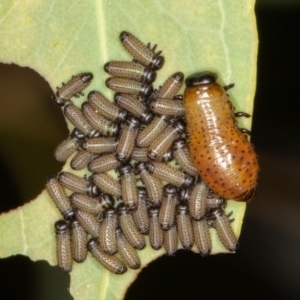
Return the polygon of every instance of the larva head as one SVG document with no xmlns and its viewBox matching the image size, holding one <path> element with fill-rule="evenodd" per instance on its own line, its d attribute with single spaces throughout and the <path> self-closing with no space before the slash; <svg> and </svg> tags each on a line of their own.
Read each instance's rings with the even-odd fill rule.
<svg viewBox="0 0 300 300">
<path fill-rule="evenodd" d="M 141 90 L 139 95 L 144 99 L 145 98 L 149 98 L 153 92 L 153 86 L 146 83 L 142 85 Z"/>
<path fill-rule="evenodd" d="M 169 149 L 165 154 L 164 153 L 160 159 L 160 161 L 167 162 L 169 162 L 173 160 L 173 153 L 172 149 Z"/>
<path fill-rule="evenodd" d="M 202 72 L 194 73 L 186 78 L 185 83 L 187 87 L 190 87 L 215 83 L 217 79 L 217 75 L 215 73 L 208 71 L 204 71 Z"/>
<path fill-rule="evenodd" d="M 147 199 L 147 192 L 146 188 L 142 187 L 138 186 L 140 187 L 137 187 L 137 189 L 138 197 L 142 199 L 142 198 Z"/>
<path fill-rule="evenodd" d="M 61 107 L 65 105 L 66 101 L 67 100 L 63 98 L 61 96 L 60 98 L 59 92 L 56 92 L 56 94 L 54 94 L 51 96 L 51 100 L 53 100 L 57 105 Z"/>
<path fill-rule="evenodd" d="M 157 218 L 159 214 L 160 209 L 156 207 L 150 207 L 148 210 L 148 214 L 149 218 L 157 217 L 155 218 Z"/>
<path fill-rule="evenodd" d="M 100 191 L 98 187 L 92 182 L 92 179 L 90 179 L 90 182 L 87 189 L 87 193 L 93 197 L 98 197 L 100 195 Z"/>
<path fill-rule="evenodd" d="M 66 232 L 69 230 L 69 226 L 67 222 L 63 220 L 58 220 L 60 221 L 56 221 L 54 225 L 56 234 L 58 234 Z"/>
<path fill-rule="evenodd" d="M 226 93 L 223 87 L 219 85 L 216 81 L 217 80 L 217 76 L 215 73 L 207 71 L 196 73 L 186 78 L 185 82 L 186 86 L 186 89 L 184 93 L 184 103 L 185 105 L 190 102 L 194 102 L 200 99 L 209 99 L 215 97 L 221 97 Z"/>
<path fill-rule="evenodd" d="M 178 215 L 182 214 L 186 214 L 184 215 L 188 214 L 189 210 L 188 205 L 185 203 L 181 203 L 179 204 L 178 204 L 176 208 L 177 208 L 176 212 Z"/>
<path fill-rule="evenodd" d="M 187 148 L 187 147 L 186 143 L 184 139 L 180 138 L 180 139 L 175 140 L 173 144 L 173 150 L 175 151 Z"/>
<path fill-rule="evenodd" d="M 178 188 L 176 186 L 169 184 L 168 184 L 164 186 L 163 191 L 164 195 L 166 196 L 171 195 L 169 196 L 176 195 L 178 192 Z"/>
<path fill-rule="evenodd" d="M 118 169 L 121 176 L 123 175 L 131 172 L 131 168 L 132 169 L 130 164 L 126 164 L 124 165 L 123 165 Z"/>
<path fill-rule="evenodd" d="M 224 215 L 224 210 L 221 208 L 216 208 L 211 210 L 210 210 L 208 214 L 208 217 L 211 218 L 216 218 Z"/>
<path fill-rule="evenodd" d="M 80 76 L 81 81 L 85 83 L 87 83 L 91 82 L 91 81 L 93 78 L 93 74 L 91 73 L 82 73 Z"/>
<path fill-rule="evenodd" d="M 73 131 L 72 131 L 70 136 L 75 138 L 80 141 L 84 140 L 85 139 L 85 135 L 80 131 L 78 129 L 74 128 Z"/>
<path fill-rule="evenodd" d="M 147 67 L 144 69 L 143 82 L 150 84 L 155 81 L 156 77 L 156 72 L 152 69 L 148 67 Z"/>
<path fill-rule="evenodd" d="M 109 194 L 103 194 L 100 199 L 100 201 L 103 206 L 103 207 L 108 208 L 112 208 L 114 206 L 114 202 L 115 202 L 113 197 Z"/>
<path fill-rule="evenodd" d="M 125 31 L 122 31 L 120 34 L 120 38 L 121 42 L 122 42 L 128 39 L 129 37 L 130 39 L 131 34 Z"/>
<path fill-rule="evenodd" d="M 147 170 L 147 164 L 144 162 L 139 162 L 135 164 L 135 172 L 136 174 L 140 174 L 142 171 Z"/>
<path fill-rule="evenodd" d="M 91 238 L 88 242 L 87 246 L 90 251 L 99 246 L 99 244 L 97 240 L 97 238 Z"/>
<path fill-rule="evenodd" d="M 147 111 L 142 115 L 141 120 L 143 124 L 149 124 L 153 119 L 155 115 L 150 111 Z"/>
<path fill-rule="evenodd" d="M 164 60 L 165 61 L 163 56 L 158 55 L 158 53 L 153 57 L 152 66 L 154 70 L 158 70 L 161 69 L 164 64 Z"/>
<path fill-rule="evenodd" d="M 181 202 L 183 203 L 188 201 L 190 199 L 191 193 L 191 189 L 189 188 L 185 189 L 181 189 L 179 193 L 179 197 Z"/>
</svg>

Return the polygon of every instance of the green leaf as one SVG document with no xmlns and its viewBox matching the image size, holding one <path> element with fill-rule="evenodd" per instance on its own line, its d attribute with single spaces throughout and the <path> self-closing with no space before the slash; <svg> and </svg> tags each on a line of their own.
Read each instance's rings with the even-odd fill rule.
<svg viewBox="0 0 300 300">
<path fill-rule="evenodd" d="M 127 30 L 146 43 L 150 41 L 158 44 L 158 49 L 163 51 L 166 62 L 155 83 L 156 89 L 168 76 L 177 71 L 182 71 L 186 75 L 202 70 L 210 70 L 218 73 L 221 84 L 235 83 L 235 88 L 229 91 L 236 109 L 252 113 L 256 79 L 257 36 L 254 12 L 254 0 L 218 1 L 201 0 L 173 1 L 128 0 L 123 2 L 114 0 L 57 1 L 35 0 L 14 1 L 2 0 L 0 8 L 0 62 L 17 64 L 21 66 L 27 66 L 35 70 L 48 81 L 53 90 L 63 82 L 69 80 L 72 75 L 86 71 L 94 73 L 94 79 L 85 93 L 98 89 L 110 98 L 113 93 L 106 88 L 104 83 L 106 76 L 103 70 L 104 63 L 110 60 L 132 60 L 122 47 L 118 38 L 121 31 Z M 55 250 L 55 242 L 53 224 L 60 216 L 54 205 L 44 190 L 36 199 L 21 207 L 0 216 L 0 258 L 18 254 L 28 255 L 33 261 L 46 260 L 52 265 L 56 265 Z M 123 297 L 129 285 L 135 278 L 139 271 L 130 270 L 124 275 L 114 275 L 105 270 L 89 255 L 86 262 L 79 264 L 74 263 L 71 279 L 70 291 L 75 299 L 119 299 Z M 230 201 L 226 211 L 233 211 L 235 220 L 232 225 L 235 233 L 239 237 L 246 204 Z M 146 249 L 139 252 L 143 267 L 162 254 L 164 250 L 154 251 L 148 245 Z M 212 228 L 213 254 L 226 251 L 219 241 Z M 250 120 L 240 120 L 242 127 L 249 128 L 251 124 Z M 80 105 L 85 98 L 74 99 L 75 105 Z M 75 172 L 68 167 L 69 159 L 63 169 Z M 75 173 L 82 175 L 83 171 Z"/>
</svg>

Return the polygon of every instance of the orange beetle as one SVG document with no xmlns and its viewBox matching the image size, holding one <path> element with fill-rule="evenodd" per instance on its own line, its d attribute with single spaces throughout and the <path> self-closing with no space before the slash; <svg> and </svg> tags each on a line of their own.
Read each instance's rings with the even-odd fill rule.
<svg viewBox="0 0 300 300">
<path fill-rule="evenodd" d="M 206 183 L 211 190 L 222 197 L 239 201 L 249 201 L 254 197 L 259 167 L 255 152 L 245 133 L 238 128 L 234 113 L 234 108 L 230 101 L 225 88 L 216 83 L 217 75 L 211 72 L 200 72 L 190 76 L 185 80 L 186 88 L 184 92 L 184 96 L 185 116 L 187 124 L 187 131 L 189 135 L 191 156 L 200 176 Z M 236 115 L 248 115 L 240 113 Z"/>
</svg>

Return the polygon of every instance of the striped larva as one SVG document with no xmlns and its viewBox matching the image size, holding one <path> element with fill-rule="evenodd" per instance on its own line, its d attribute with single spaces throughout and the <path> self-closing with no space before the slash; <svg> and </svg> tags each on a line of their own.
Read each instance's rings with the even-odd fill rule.
<svg viewBox="0 0 300 300">
<path fill-rule="evenodd" d="M 82 148 L 85 150 L 95 154 L 111 153 L 114 152 L 118 143 L 118 140 L 115 138 L 98 137 L 96 138 L 92 138 L 88 139 L 82 143 Z"/>
<path fill-rule="evenodd" d="M 123 122 L 126 120 L 127 116 L 127 112 L 121 108 L 115 105 L 105 97 L 99 92 L 95 91 L 93 91 L 88 94 L 88 102 L 94 109 L 96 111 L 104 117 L 110 120 L 117 122 Z"/>
<path fill-rule="evenodd" d="M 172 185 L 169 184 L 164 186 L 163 191 L 163 195 L 162 204 L 159 213 L 159 223 L 162 229 L 165 230 L 169 230 L 173 223 L 174 223 L 175 217 L 175 210 L 178 199 L 178 188 Z"/>
<path fill-rule="evenodd" d="M 121 229 L 117 228 L 115 235 L 116 235 L 117 245 L 117 250 L 122 260 L 129 268 L 134 269 L 139 269 L 141 265 L 141 262 L 138 255 L 136 251 L 130 244 L 125 237 Z"/>
<path fill-rule="evenodd" d="M 85 212 L 90 213 L 94 215 L 99 215 L 106 209 L 114 206 L 114 200 L 112 196 L 108 194 L 101 195 L 101 196 L 97 198 L 93 198 L 83 194 L 77 193 L 73 193 L 70 197 L 71 202 L 72 206 L 76 208 Z"/>
<path fill-rule="evenodd" d="M 153 117 L 154 117 L 153 113 L 148 110 L 144 103 L 134 96 L 130 94 L 116 93 L 114 96 L 115 103 L 120 107 L 124 109 L 134 116 L 140 119 L 143 124 L 147 124 L 152 121 Z"/>
<path fill-rule="evenodd" d="M 211 218 L 213 218 L 213 227 L 215 228 L 219 238 L 224 247 L 228 250 L 232 252 L 236 251 L 238 247 L 238 242 L 236 237 L 231 227 L 229 219 L 221 208 L 216 208 L 218 209 L 211 210 L 210 213 Z"/>
<path fill-rule="evenodd" d="M 206 256 L 210 255 L 212 245 L 211 242 L 210 234 L 208 225 L 206 219 L 202 219 L 197 221 L 196 220 L 192 220 L 194 239 L 196 246 L 201 256 Z"/>
<path fill-rule="evenodd" d="M 116 123 L 112 121 L 107 119 L 100 114 L 96 112 L 92 106 L 87 102 L 83 102 L 81 109 L 83 114 L 88 122 L 89 123 L 98 131 L 102 134 L 106 136 L 115 136 L 118 134 L 119 130 L 119 125 Z"/>
<path fill-rule="evenodd" d="M 131 158 L 136 161 L 141 162 L 145 162 L 149 161 L 148 152 L 148 148 L 143 148 L 135 147 L 133 150 Z M 160 161 L 168 162 L 172 160 L 173 160 L 173 151 L 170 149 L 162 155 L 159 160 Z"/>
<path fill-rule="evenodd" d="M 82 178 L 68 172 L 62 172 L 58 174 L 58 179 L 62 186 L 67 189 L 74 192 L 90 195 L 90 196 L 95 197 L 99 196 L 100 192 L 98 187 L 92 182 L 91 177 L 88 178 L 84 177 Z"/>
<path fill-rule="evenodd" d="M 140 121 L 136 118 L 135 117 L 131 117 L 127 119 L 127 124 L 121 129 L 121 133 L 119 138 L 119 142 L 116 148 L 116 158 L 123 163 L 129 160 L 130 158 L 135 145 L 135 141 L 138 134 L 139 129 L 140 125 Z"/>
<path fill-rule="evenodd" d="M 184 110 L 183 101 L 181 100 L 177 100 L 162 98 L 154 98 L 150 103 L 150 107 L 152 111 L 153 111 L 157 114 L 164 115 L 170 115 L 176 117 L 184 115 Z"/>
<path fill-rule="evenodd" d="M 90 83 L 93 78 L 93 74 L 91 73 L 82 73 L 72 77 L 65 85 L 63 82 L 63 86 L 59 88 L 57 86 L 57 90 L 56 94 L 51 97 L 55 102 L 58 106 L 64 106 L 66 102 L 67 101 L 74 96 L 75 97 L 79 97 L 79 95 L 83 95 L 82 90 L 84 90 Z"/>
<path fill-rule="evenodd" d="M 194 243 L 194 239 L 192 225 L 190 216 L 187 205 L 182 203 L 177 206 L 176 222 L 177 226 L 178 233 L 179 239 L 183 248 L 186 249 L 191 249 Z"/>
<path fill-rule="evenodd" d="M 127 165 L 123 165 L 118 169 L 120 174 L 121 183 L 122 195 L 122 199 L 124 203 L 124 204 L 128 209 L 132 210 L 136 209 L 138 200 L 137 184 L 134 173 L 132 172 L 132 168 L 130 164 L 125 164 Z"/>
<path fill-rule="evenodd" d="M 168 125 L 170 118 L 170 116 L 164 115 L 162 116 L 156 116 L 150 123 L 150 124 L 141 131 L 139 133 L 136 140 L 137 146 L 142 147 L 148 147 L 165 129 Z"/>
<path fill-rule="evenodd" d="M 95 259 L 106 269 L 111 272 L 115 274 L 124 274 L 127 270 L 127 269 L 120 260 L 119 260 L 115 257 L 111 255 L 107 254 L 101 250 L 99 243 L 96 238 L 93 238 L 89 240 L 88 244 L 88 248 L 89 250 L 92 254 Z"/>
<path fill-rule="evenodd" d="M 152 173 L 154 177 L 155 177 L 163 181 L 165 181 L 178 187 L 183 187 L 183 188 L 191 186 L 194 182 L 194 178 L 189 175 L 178 170 L 168 165 L 161 162 L 157 162 L 153 161 L 147 163 L 147 167 L 151 175 Z"/>
<path fill-rule="evenodd" d="M 83 114 L 81 110 L 72 103 L 70 101 L 64 108 L 64 114 L 65 116 L 74 126 L 77 129 L 85 135 L 89 136 L 87 137 L 92 137 L 96 135 L 97 134 L 97 130 L 92 126 L 89 123 Z"/>
<path fill-rule="evenodd" d="M 205 216 L 206 212 L 206 201 L 209 191 L 209 190 L 206 185 L 203 181 L 200 182 L 195 184 L 192 189 L 188 203 L 189 205 L 189 209 L 191 217 L 195 220 L 199 220 L 203 218 Z"/>
<path fill-rule="evenodd" d="M 71 246 L 72 252 L 72 256 L 74 260 L 78 263 L 79 263 L 83 262 L 86 258 L 87 254 L 87 241 L 88 241 L 87 237 L 87 233 L 77 220 L 72 220 L 71 223 L 71 236 L 72 248 Z"/>
<path fill-rule="evenodd" d="M 195 167 L 192 161 L 190 153 L 188 148 L 184 139 L 177 139 L 173 144 L 173 154 L 175 159 L 179 165 L 182 169 L 184 171 L 194 177 L 198 175 L 197 169 Z"/>
<path fill-rule="evenodd" d="M 105 154 L 98 157 L 91 161 L 88 165 L 88 170 L 93 173 L 102 173 L 115 169 L 120 166 L 121 162 L 116 159 L 115 154 Z"/>
<path fill-rule="evenodd" d="M 105 82 L 106 86 L 111 89 L 117 92 L 136 95 L 136 96 L 140 96 L 142 98 L 147 98 L 152 94 L 153 90 L 153 86 L 145 83 L 143 83 L 130 79 L 114 77 L 109 77 Z"/>
<path fill-rule="evenodd" d="M 166 254 L 170 256 L 175 255 L 176 252 L 178 247 L 178 235 L 175 223 L 169 228 L 171 229 L 164 231 L 164 246 L 166 253 Z"/>
<path fill-rule="evenodd" d="M 183 123 L 184 122 L 178 121 L 177 122 L 173 124 L 168 126 L 159 136 L 155 138 L 149 146 L 148 155 L 151 159 L 155 160 L 159 160 L 162 156 L 164 154 L 169 150 L 173 142 L 182 135 L 185 131 L 185 127 Z"/>
<path fill-rule="evenodd" d="M 92 176 L 93 178 L 93 182 L 99 187 L 102 192 L 110 194 L 113 196 L 120 197 L 122 196 L 121 187 L 120 183 L 114 179 L 109 175 L 105 173 L 97 173 Z"/>
<path fill-rule="evenodd" d="M 56 255 L 59 268 L 64 272 L 71 272 L 72 268 L 72 263 L 71 242 L 71 238 L 70 233 L 69 226 L 67 222 L 63 220 L 58 220 L 54 225 L 56 237 Z"/>
<path fill-rule="evenodd" d="M 149 230 L 149 220 L 147 212 L 147 193 L 145 188 L 143 187 L 137 187 L 138 198 L 136 210 L 132 210 L 132 216 L 135 224 L 138 230 L 143 234 L 147 234 Z"/>
<path fill-rule="evenodd" d="M 151 207 L 148 209 L 149 223 L 149 241 L 152 248 L 156 250 L 160 249 L 162 247 L 164 240 L 164 231 L 161 229 L 158 218 L 159 212 L 159 208 Z"/>
<path fill-rule="evenodd" d="M 51 177 L 47 179 L 46 185 L 46 189 L 50 197 L 53 201 L 58 209 L 65 219 L 70 219 L 74 216 L 74 212 L 72 207 L 70 201 L 66 195 L 59 181 L 54 177 Z"/>
<path fill-rule="evenodd" d="M 63 141 L 55 148 L 54 152 L 54 156 L 57 161 L 61 162 L 65 162 L 79 147 L 85 136 L 84 135 L 80 135 L 77 129 L 74 129 L 68 138 Z"/>
<path fill-rule="evenodd" d="M 72 159 L 70 163 L 71 168 L 74 170 L 81 170 L 87 167 L 89 163 L 97 157 L 97 155 L 84 150 L 80 150 L 82 151 L 78 151 L 77 153 Z"/>
<path fill-rule="evenodd" d="M 114 61 L 110 61 L 104 65 L 104 70 L 109 74 L 116 77 L 127 78 L 132 79 L 149 84 L 153 82 L 156 78 L 156 72 L 152 69 L 148 67 L 146 67 L 138 63 L 134 62 Z"/>
<path fill-rule="evenodd" d="M 157 178 L 156 178 L 149 173 L 146 168 L 146 164 L 142 162 L 136 164 L 136 173 L 139 174 L 141 179 L 144 184 L 147 191 L 148 196 L 148 200 L 155 206 L 160 206 L 162 200 L 163 192 L 163 187 L 161 181 Z"/>
<path fill-rule="evenodd" d="M 127 240 L 130 244 L 133 247 L 139 250 L 143 249 L 146 245 L 145 239 L 143 235 L 139 232 L 135 225 L 131 212 L 127 207 L 125 207 L 123 203 L 118 204 L 119 224 Z"/>
<path fill-rule="evenodd" d="M 115 211 L 116 210 L 112 208 L 105 211 L 102 222 L 101 221 L 100 226 L 99 241 L 101 250 L 108 254 L 112 255 L 116 253 L 117 251 L 116 235 L 115 232 L 118 225 L 118 217 Z"/>
<path fill-rule="evenodd" d="M 127 51 L 132 55 L 135 60 L 146 66 L 148 66 L 156 70 L 160 69 L 163 66 L 164 62 L 164 57 L 159 55 L 162 53 L 160 51 L 156 53 L 154 51 L 156 48 L 156 44 L 151 50 L 149 44 L 146 46 L 142 43 L 134 36 L 128 32 L 124 31 L 120 33 L 120 39 L 122 44 Z"/>
<path fill-rule="evenodd" d="M 154 95 L 153 98 L 159 98 L 172 99 L 177 93 L 180 89 L 182 85 L 184 77 L 183 73 L 182 72 L 179 72 L 175 73 L 168 78 L 160 88 Z"/>
<path fill-rule="evenodd" d="M 236 120 L 234 116 L 234 109 L 230 101 L 225 89 L 216 82 L 217 74 L 210 72 L 202 72 L 189 76 L 186 80 L 186 88 L 184 94 L 185 118 L 187 122 L 187 131 L 189 134 L 190 146 L 190 150 L 193 162 L 201 177 L 212 191 L 226 199 L 233 199 L 239 201 L 249 201 L 254 197 L 258 174 L 259 167 L 257 157 L 251 144 L 248 140 L 246 135 L 238 128 Z"/>
<path fill-rule="evenodd" d="M 78 210 L 76 210 L 75 213 L 76 218 L 80 224 L 85 230 L 86 231 L 94 237 L 98 237 L 100 232 L 100 224 L 97 219 L 93 214 L 84 211 Z"/>
</svg>

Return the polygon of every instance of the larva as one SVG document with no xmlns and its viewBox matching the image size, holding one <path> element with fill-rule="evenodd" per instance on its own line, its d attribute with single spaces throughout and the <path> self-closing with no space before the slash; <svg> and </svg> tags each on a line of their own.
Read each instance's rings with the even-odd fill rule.
<svg viewBox="0 0 300 300">
<path fill-rule="evenodd" d="M 194 238 L 191 220 L 191 218 L 189 214 L 188 207 L 186 204 L 180 204 L 177 206 L 177 210 L 176 221 L 179 239 L 184 249 L 191 249 L 194 243 Z"/>
<path fill-rule="evenodd" d="M 165 230 L 169 230 L 173 223 L 174 223 L 175 217 L 175 210 L 178 199 L 178 188 L 172 185 L 169 184 L 164 186 L 163 191 L 163 196 L 162 203 L 159 214 L 159 223 L 162 229 Z"/>
<path fill-rule="evenodd" d="M 84 178 L 82 178 L 68 172 L 62 172 L 58 174 L 58 179 L 61 184 L 67 189 L 74 192 L 90 195 L 90 196 L 95 197 L 99 196 L 100 192 L 98 187 L 92 182 L 91 178 L 82 177 Z"/>
<path fill-rule="evenodd" d="M 72 256 L 75 261 L 79 263 L 83 262 L 86 258 L 87 254 L 87 241 L 88 241 L 87 237 L 87 233 L 77 220 L 73 220 L 71 223 L 71 234 L 72 248 L 71 246 L 72 252 Z"/>
<path fill-rule="evenodd" d="M 164 246 L 166 253 L 166 254 L 170 256 L 175 255 L 176 252 L 178 247 L 178 235 L 175 223 L 169 228 L 171 229 L 164 231 Z"/>
<path fill-rule="evenodd" d="M 136 173 L 140 175 L 141 179 L 144 184 L 147 191 L 148 197 L 148 199 L 153 205 L 158 206 L 161 204 L 163 193 L 163 187 L 161 181 L 150 174 L 149 173 L 146 168 L 146 164 L 142 162 L 136 164 Z"/>
<path fill-rule="evenodd" d="M 125 207 L 123 203 L 118 204 L 119 224 L 127 240 L 130 244 L 133 247 L 139 250 L 145 248 L 146 244 L 144 236 L 140 233 L 136 227 L 132 216 L 130 210 L 126 207 Z"/>
<path fill-rule="evenodd" d="M 151 122 L 154 116 L 154 114 L 148 110 L 144 103 L 137 98 L 133 95 L 130 94 L 116 93 L 114 97 L 115 103 L 120 107 L 127 111 L 134 116 L 140 119 L 143 124 L 147 124 Z"/>
<path fill-rule="evenodd" d="M 180 89 L 182 85 L 184 77 L 183 73 L 182 72 L 179 72 L 172 74 L 165 82 L 155 94 L 154 96 L 155 100 L 157 98 L 161 98 L 172 99 Z"/>
<path fill-rule="evenodd" d="M 57 87 L 57 91 L 56 94 L 51 97 L 55 102 L 58 105 L 63 107 L 66 102 L 66 101 L 73 97 L 79 97 L 79 95 L 83 95 L 82 90 L 86 88 L 90 83 L 93 78 L 93 74 L 91 73 L 82 73 L 72 77 L 69 81 L 60 88 Z"/>
<path fill-rule="evenodd" d="M 49 177 L 46 184 L 46 189 L 50 197 L 53 201 L 58 209 L 65 219 L 70 219 L 74 216 L 74 212 L 72 207 L 70 201 L 66 195 L 59 181 L 54 177 Z"/>
<path fill-rule="evenodd" d="M 72 268 L 72 263 L 71 242 L 71 238 L 70 233 L 69 226 L 67 222 L 63 220 L 59 220 L 54 224 L 56 236 L 56 253 L 58 265 L 60 269 L 64 272 L 71 272 Z"/>
<path fill-rule="evenodd" d="M 137 253 L 135 249 L 129 244 L 122 231 L 120 228 L 117 228 L 116 232 L 117 248 L 118 252 L 121 257 L 123 261 L 128 267 L 132 269 L 136 269 L 140 268 L 141 264 L 141 262 Z"/>
<path fill-rule="evenodd" d="M 116 77 L 127 78 L 133 79 L 138 81 L 147 83 L 148 84 L 153 82 L 156 78 L 156 72 L 152 69 L 135 62 L 111 61 L 110 61 L 104 65 L 104 70 L 109 74 Z"/>
<path fill-rule="evenodd" d="M 103 219 L 100 225 L 99 241 L 101 249 L 102 250 L 106 253 L 112 255 L 116 253 L 117 251 L 116 234 L 115 234 L 117 226 L 118 226 L 118 217 L 114 208 L 113 210 L 112 208 L 105 211 Z"/>
<path fill-rule="evenodd" d="M 111 272 L 115 274 L 121 274 L 126 273 L 127 269 L 122 262 L 115 257 L 111 255 L 107 254 L 103 251 L 102 251 L 98 242 L 97 239 L 93 238 L 89 240 L 88 244 L 88 248 L 89 250 L 92 254 L 95 259 L 106 269 Z"/>
<path fill-rule="evenodd" d="M 173 142 L 174 141 L 182 135 L 185 131 L 185 127 L 183 123 L 184 122 L 179 121 L 169 126 L 159 135 L 159 136 L 155 138 L 149 146 L 148 155 L 151 159 L 155 160 L 159 160 L 162 156 L 164 154 L 169 150 Z"/>
<path fill-rule="evenodd" d="M 140 122 L 137 118 L 133 117 L 132 117 L 127 120 L 127 124 L 122 128 L 121 133 L 119 138 L 119 142 L 116 148 L 116 158 L 120 161 L 124 163 L 124 162 L 128 161 L 131 156 L 133 149 L 134 149 L 136 137 L 137 137 L 140 124 Z"/>
<path fill-rule="evenodd" d="M 118 122 L 123 122 L 126 120 L 127 116 L 127 111 L 124 110 L 115 105 L 105 97 L 99 92 L 95 91 L 93 91 L 88 94 L 88 102 L 94 109 L 96 111 L 104 117 L 113 121 Z"/>
<path fill-rule="evenodd" d="M 101 195 L 101 196 L 97 198 L 93 198 L 83 194 L 77 193 L 73 193 L 70 197 L 71 202 L 72 206 L 78 209 L 92 214 L 97 215 L 101 214 L 104 210 L 108 208 L 113 207 L 114 203 L 114 200 L 112 196 L 108 194 Z"/>
<path fill-rule="evenodd" d="M 185 118 L 187 122 L 187 130 L 189 134 L 191 157 L 202 179 L 205 181 L 209 188 L 222 197 L 239 201 L 249 201 L 254 197 L 259 167 L 257 157 L 251 144 L 248 140 L 246 135 L 237 127 L 232 104 L 231 103 L 225 89 L 216 82 L 217 76 L 211 72 L 202 72 L 189 76 L 186 80 L 186 87 L 184 94 Z"/>
<path fill-rule="evenodd" d="M 160 249 L 162 247 L 164 239 L 164 233 L 159 224 L 158 216 L 159 214 L 159 208 L 151 207 L 148 209 L 149 223 L 149 241 L 152 248 L 156 250 Z"/>
<path fill-rule="evenodd" d="M 125 164 L 127 165 L 124 165 L 119 168 L 119 172 L 121 176 L 121 180 L 122 198 L 124 204 L 128 209 L 132 210 L 136 209 L 138 200 L 137 184 L 134 173 L 132 171 L 131 165 L 129 164 Z"/>
<path fill-rule="evenodd" d="M 131 79 L 115 77 L 109 77 L 105 82 L 106 86 L 111 89 L 117 92 L 131 94 L 138 96 L 136 97 L 140 96 L 142 98 L 147 98 L 152 94 L 153 90 L 153 89 L 152 85 L 151 85 L 144 83 L 139 82 Z"/>
<path fill-rule="evenodd" d="M 226 249 L 232 252 L 236 251 L 239 245 L 236 237 L 231 227 L 230 222 L 224 212 L 221 208 L 213 209 L 210 213 L 211 217 L 215 219 L 214 220 L 213 225 L 216 230 L 217 233 L 220 240 Z"/>
<path fill-rule="evenodd" d="M 118 134 L 119 130 L 119 125 L 110 120 L 107 119 L 100 114 L 96 112 L 92 106 L 87 102 L 83 102 L 81 109 L 83 114 L 88 122 L 89 123 L 98 131 L 102 134 L 106 136 L 115 136 Z"/>
<path fill-rule="evenodd" d="M 143 65 L 148 66 L 156 70 L 160 69 L 163 66 L 164 62 L 164 57 L 160 55 L 161 51 L 160 51 L 156 53 L 153 51 L 156 49 L 156 45 L 151 49 L 150 50 L 150 46 L 146 46 L 142 43 L 134 36 L 128 32 L 124 31 L 120 33 L 120 39 L 124 47 L 134 58 L 136 60 L 143 64 Z"/>
</svg>

